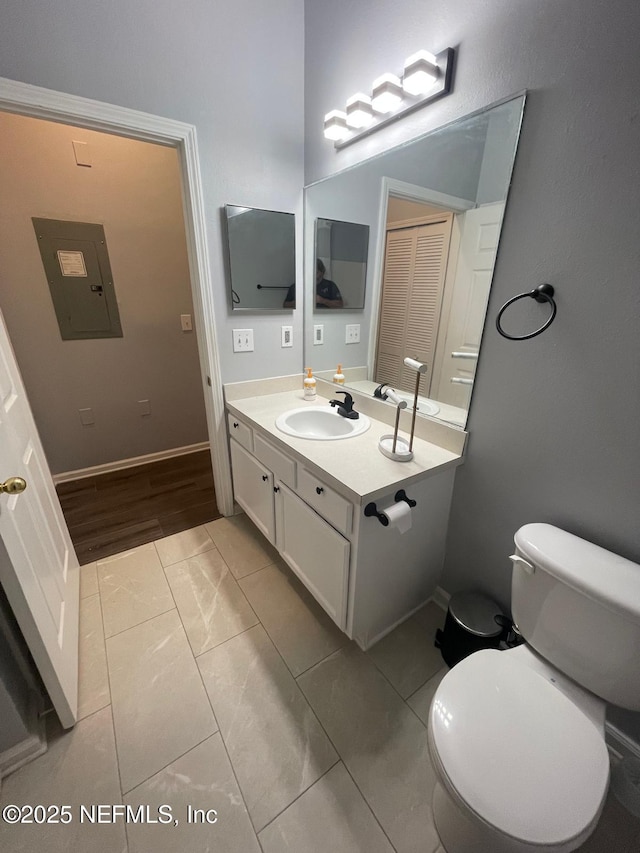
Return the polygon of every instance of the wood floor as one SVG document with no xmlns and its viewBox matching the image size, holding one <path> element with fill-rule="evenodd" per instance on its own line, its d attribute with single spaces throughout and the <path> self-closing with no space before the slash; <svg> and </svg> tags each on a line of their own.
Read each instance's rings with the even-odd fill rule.
<svg viewBox="0 0 640 853">
<path fill-rule="evenodd" d="M 210 453 L 205 450 L 83 479 L 61 483 L 56 488 L 79 561 L 82 565 L 213 520 L 220 517 L 215 495 Z"/>
</svg>

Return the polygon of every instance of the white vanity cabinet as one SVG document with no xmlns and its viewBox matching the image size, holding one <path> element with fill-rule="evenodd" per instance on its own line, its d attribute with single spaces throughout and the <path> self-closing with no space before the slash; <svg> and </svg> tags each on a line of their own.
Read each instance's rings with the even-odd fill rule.
<svg viewBox="0 0 640 853">
<path fill-rule="evenodd" d="M 336 479 L 328 477 L 299 453 L 295 456 L 252 425 L 233 415 L 228 415 L 234 495 L 237 502 L 341 629 L 364 649 L 368 648 L 433 596 L 441 575 L 455 467 L 447 467 L 404 482 L 400 480 L 381 494 L 350 498 L 346 486 L 342 494 Z M 404 533 L 381 523 L 377 515 L 364 512 L 369 503 L 374 503 L 380 513 L 398 501 L 401 487 L 415 503 L 410 529 Z"/>
</svg>

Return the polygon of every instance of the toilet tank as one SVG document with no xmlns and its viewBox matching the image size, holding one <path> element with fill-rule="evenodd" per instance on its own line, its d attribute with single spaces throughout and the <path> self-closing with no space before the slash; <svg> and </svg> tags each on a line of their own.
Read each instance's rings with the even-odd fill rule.
<svg viewBox="0 0 640 853">
<path fill-rule="evenodd" d="M 532 523 L 519 528 L 514 539 L 516 547 L 512 583 L 512 612 L 514 620 L 528 644 L 553 665 L 584 687 L 609 702 L 627 709 L 640 711 L 640 565 L 548 524 Z"/>
</svg>

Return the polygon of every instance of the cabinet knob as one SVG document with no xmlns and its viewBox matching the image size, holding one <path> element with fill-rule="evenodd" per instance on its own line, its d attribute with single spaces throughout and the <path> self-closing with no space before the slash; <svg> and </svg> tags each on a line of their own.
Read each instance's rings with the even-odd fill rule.
<svg viewBox="0 0 640 853">
<path fill-rule="evenodd" d="M 265 482 L 268 480 L 268 475 L 262 475 L 262 479 L 264 483 Z"/>
<path fill-rule="evenodd" d="M 280 487 L 276 486 L 275 485 L 273 489 L 274 493 L 278 493 L 280 491 Z"/>
<path fill-rule="evenodd" d="M 238 428 L 239 425 L 238 422 L 234 422 L 233 425 L 234 428 Z"/>
<path fill-rule="evenodd" d="M 324 488 L 319 486 L 317 487 L 316 488 L 316 493 L 319 495 L 323 493 L 324 492 Z"/>
</svg>

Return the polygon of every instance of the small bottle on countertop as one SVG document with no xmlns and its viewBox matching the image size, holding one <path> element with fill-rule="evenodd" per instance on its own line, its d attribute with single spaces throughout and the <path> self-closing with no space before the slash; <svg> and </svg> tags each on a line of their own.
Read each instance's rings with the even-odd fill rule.
<svg viewBox="0 0 640 853">
<path fill-rule="evenodd" d="M 307 375 L 304 379 L 303 385 L 304 389 L 304 400 L 315 400 L 316 396 L 316 381 L 315 377 L 313 377 L 311 368 L 306 368 L 307 372 Z"/>
<path fill-rule="evenodd" d="M 340 385 L 344 385 L 345 381 L 345 377 L 342 371 L 341 364 L 338 364 L 337 370 L 333 377 L 333 382 Z"/>
</svg>

